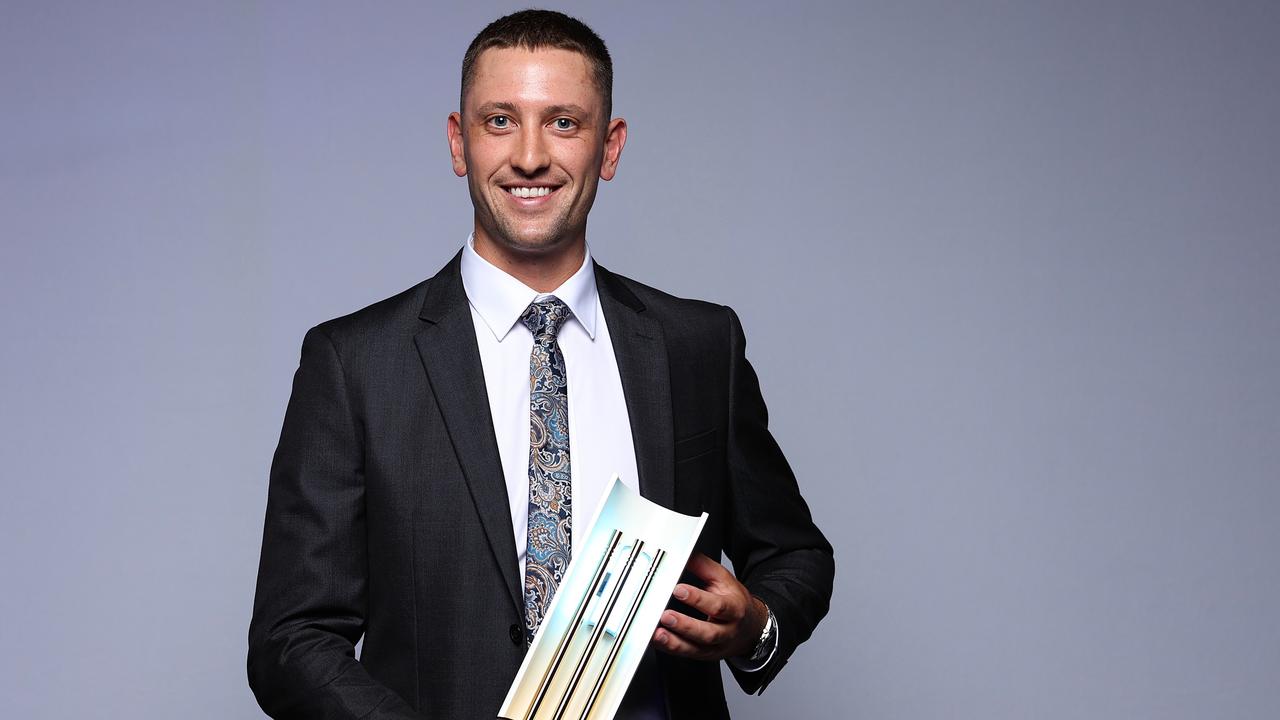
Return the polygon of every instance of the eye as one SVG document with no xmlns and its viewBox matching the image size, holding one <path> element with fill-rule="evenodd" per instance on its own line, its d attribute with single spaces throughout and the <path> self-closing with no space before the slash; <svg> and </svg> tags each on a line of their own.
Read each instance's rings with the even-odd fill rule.
<svg viewBox="0 0 1280 720">
<path fill-rule="evenodd" d="M 577 125 L 576 122 L 569 118 L 563 117 L 554 120 L 553 125 L 555 129 L 565 131 L 574 129 Z"/>
<path fill-rule="evenodd" d="M 487 120 L 490 126 L 496 129 L 507 129 L 510 127 L 511 121 L 509 117 L 504 115 L 495 115 Z"/>
</svg>

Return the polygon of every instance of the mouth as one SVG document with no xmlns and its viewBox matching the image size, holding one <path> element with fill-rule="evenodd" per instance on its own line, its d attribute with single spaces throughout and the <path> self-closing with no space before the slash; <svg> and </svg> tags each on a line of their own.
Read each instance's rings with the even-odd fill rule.
<svg viewBox="0 0 1280 720">
<path fill-rule="evenodd" d="M 558 190 L 560 186 L 542 185 L 504 185 L 503 190 L 511 197 L 518 200 L 527 201 L 521 204 L 535 204 L 537 201 L 542 200 L 553 194 Z"/>
</svg>

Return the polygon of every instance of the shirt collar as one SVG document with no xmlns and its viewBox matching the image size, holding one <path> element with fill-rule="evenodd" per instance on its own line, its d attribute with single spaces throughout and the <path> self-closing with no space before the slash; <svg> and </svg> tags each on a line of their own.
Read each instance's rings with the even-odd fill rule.
<svg viewBox="0 0 1280 720">
<path fill-rule="evenodd" d="M 589 338 L 595 339 L 598 296 L 594 275 L 594 269 L 589 247 L 586 248 L 582 265 L 572 276 L 550 293 L 539 293 L 487 261 L 474 250 L 474 235 L 467 238 L 461 261 L 461 271 L 463 286 L 469 302 L 498 341 L 502 341 L 532 302 L 554 296 L 568 305 L 573 317 L 586 332 Z"/>
</svg>

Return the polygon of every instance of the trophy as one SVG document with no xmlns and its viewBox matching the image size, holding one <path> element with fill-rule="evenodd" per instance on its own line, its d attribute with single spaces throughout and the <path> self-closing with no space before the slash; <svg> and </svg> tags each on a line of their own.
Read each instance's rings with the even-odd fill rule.
<svg viewBox="0 0 1280 720">
<path fill-rule="evenodd" d="M 670 511 L 639 496 L 614 477 L 580 551 L 575 553 L 498 715 L 505 720 L 610 720 L 615 714 L 708 516 L 691 517 Z"/>
</svg>

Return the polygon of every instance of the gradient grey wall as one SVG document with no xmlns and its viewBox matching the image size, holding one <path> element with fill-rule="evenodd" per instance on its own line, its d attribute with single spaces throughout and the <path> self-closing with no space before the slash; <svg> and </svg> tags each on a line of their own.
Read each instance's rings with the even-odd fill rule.
<svg viewBox="0 0 1280 720">
<path fill-rule="evenodd" d="M 737 718 L 1273 718 L 1280 710 L 1280 5 L 1262 2 L 856 3 L 566 4 L 607 38 L 618 64 L 616 107 L 633 129 L 617 181 L 603 187 L 588 234 L 602 263 L 674 292 L 733 304 L 743 316 L 779 436 L 819 520 L 837 547 L 838 585 L 831 615 L 763 698 L 730 694 Z M 0 330 L 2 334 L 0 700 L 11 717 L 259 718 L 244 679 L 243 660 L 270 461 L 304 330 L 429 276 L 461 245 L 471 223 L 465 183 L 449 172 L 443 118 L 456 104 L 457 68 L 470 35 L 516 3 L 129 3 L 5 2 L 0 12 Z"/>
</svg>

